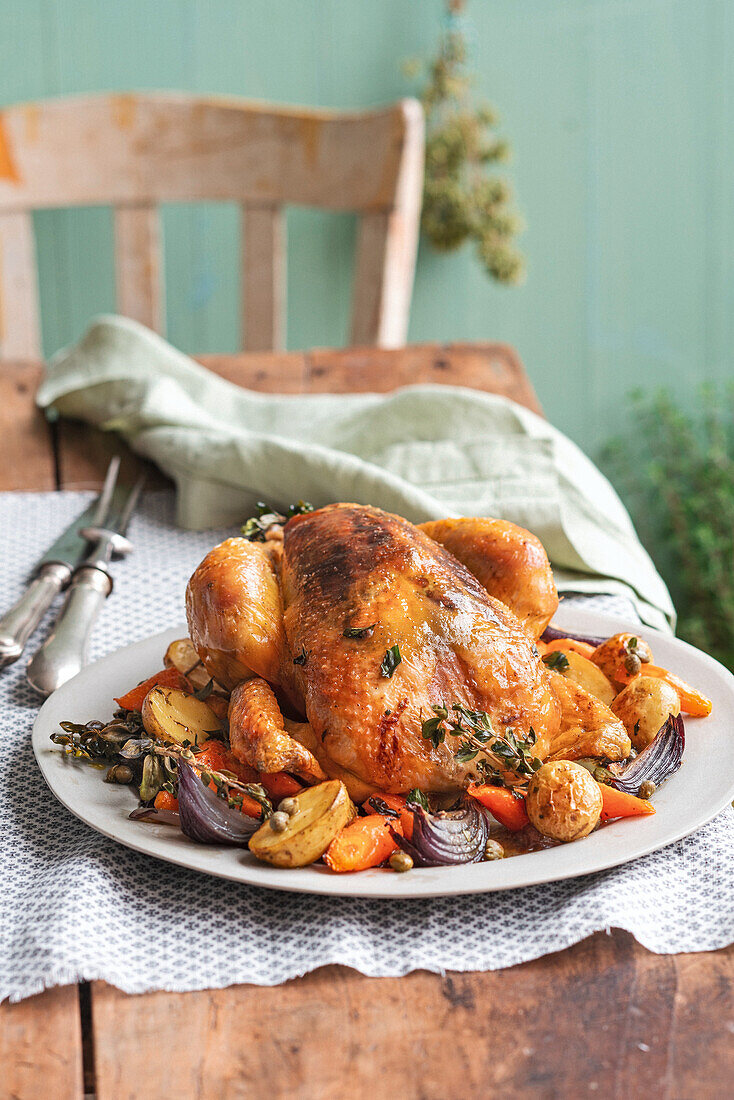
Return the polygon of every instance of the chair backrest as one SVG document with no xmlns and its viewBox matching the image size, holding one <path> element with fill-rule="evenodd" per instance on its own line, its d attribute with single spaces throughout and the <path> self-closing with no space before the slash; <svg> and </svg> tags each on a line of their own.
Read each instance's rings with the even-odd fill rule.
<svg viewBox="0 0 734 1100">
<path fill-rule="evenodd" d="M 156 93 L 95 96 L 14 105 L 0 112 L 0 358 L 35 358 L 40 352 L 36 264 L 31 211 L 44 208 L 107 204 L 114 208 L 117 298 L 119 310 L 161 332 L 165 321 L 158 203 L 220 200 L 240 203 L 243 213 L 243 273 L 244 349 L 277 350 L 283 343 L 285 300 L 285 242 L 283 206 L 293 204 L 356 212 L 359 216 L 350 343 L 394 347 L 405 342 L 413 280 L 422 188 L 424 135 L 422 107 L 410 98 L 379 110 L 356 114 L 275 107 L 227 99 L 204 99 L 184 94 Z"/>
</svg>

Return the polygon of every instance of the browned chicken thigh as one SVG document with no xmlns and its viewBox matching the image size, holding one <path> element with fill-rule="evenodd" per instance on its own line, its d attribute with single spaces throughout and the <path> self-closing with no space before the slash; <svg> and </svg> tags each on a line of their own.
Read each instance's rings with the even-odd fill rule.
<svg viewBox="0 0 734 1100">
<path fill-rule="evenodd" d="M 537 734 L 535 753 L 540 759 L 561 755 L 592 755 L 596 743 L 611 760 L 628 755 L 630 744 L 622 725 L 600 701 L 545 668 L 533 643 L 558 603 L 550 567 L 538 541 L 517 527 L 491 520 L 450 520 L 420 528 L 399 517 L 365 506 L 341 503 L 289 519 L 281 541 L 258 543 L 232 538 L 213 550 L 196 570 L 187 588 L 187 611 L 192 641 L 212 676 L 231 690 L 230 737 L 234 753 L 261 771 L 288 770 L 311 781 L 327 776 L 342 779 L 356 800 L 376 790 L 401 793 L 414 787 L 437 792 L 457 791 L 476 775 L 477 760 L 459 762 L 455 736 L 436 746 L 422 734 L 423 723 L 434 715 L 433 706 L 455 705 L 486 714 L 498 736 L 511 728 L 519 739 Z M 278 700 L 302 716 L 299 722 L 284 717 Z"/>
</svg>

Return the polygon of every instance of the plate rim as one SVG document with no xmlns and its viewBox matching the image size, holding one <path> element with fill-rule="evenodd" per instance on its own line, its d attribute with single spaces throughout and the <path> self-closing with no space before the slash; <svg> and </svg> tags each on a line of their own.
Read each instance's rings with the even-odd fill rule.
<svg viewBox="0 0 734 1100">
<path fill-rule="evenodd" d="M 150 834 L 133 832 L 128 836 L 119 835 L 58 789 L 53 772 L 62 758 L 61 751 L 52 747 L 47 735 L 49 716 L 95 673 L 111 671 L 132 651 L 165 644 L 187 634 L 187 627 L 178 625 L 129 643 L 96 660 L 51 695 L 42 705 L 33 724 L 32 741 L 34 756 L 46 784 L 59 803 L 86 826 L 125 847 L 181 868 L 249 886 L 329 897 L 392 900 L 487 894 L 576 878 L 607 871 L 671 845 L 697 831 L 724 810 L 734 797 L 734 774 L 724 794 L 695 815 L 693 820 L 661 841 L 655 839 L 636 845 L 631 856 L 621 843 L 611 855 L 593 860 L 594 866 L 555 868 L 549 856 L 576 848 L 568 845 L 523 855 L 500 863 L 505 868 L 516 865 L 516 873 L 498 882 L 477 877 L 475 882 L 451 885 L 450 876 L 444 884 L 444 876 L 456 875 L 458 868 L 418 868 L 408 876 L 397 876 L 381 868 L 343 877 L 312 866 L 288 871 L 242 860 L 228 860 L 220 854 L 242 856 L 242 849 L 198 845 L 177 834 L 156 833 L 153 837 L 156 847 L 152 850 Z M 691 653 L 710 668 L 734 694 L 734 676 L 714 658 L 686 642 L 648 626 L 604 612 L 574 607 L 564 608 L 561 603 L 553 623 L 580 633 L 602 631 L 612 624 L 614 632 L 630 627 L 650 636 L 662 638 Z M 203 865 L 208 852 L 225 860 L 223 867 Z M 476 871 L 501 865 L 484 863 L 465 866 L 464 871 Z M 113 819 L 120 825 L 129 819 L 124 815 Z M 123 793 L 120 788 L 109 787 L 110 792 Z"/>
</svg>

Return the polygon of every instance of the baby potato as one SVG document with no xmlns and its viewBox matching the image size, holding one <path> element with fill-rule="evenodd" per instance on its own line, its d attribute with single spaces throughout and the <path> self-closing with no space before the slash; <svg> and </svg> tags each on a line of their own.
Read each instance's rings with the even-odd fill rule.
<svg viewBox="0 0 734 1100">
<path fill-rule="evenodd" d="M 566 760 L 559 760 L 543 764 L 530 780 L 526 803 L 527 812 L 531 823 L 541 834 L 563 842 L 568 842 L 579 839 L 589 834 L 599 821 L 602 807 L 602 795 L 597 783 L 582 765 Z"/>
<path fill-rule="evenodd" d="M 198 691 L 209 682 L 210 676 L 189 638 L 175 640 L 169 645 L 164 658 L 165 667 L 174 667 L 186 677 L 194 689 Z"/>
<path fill-rule="evenodd" d="M 353 807 L 345 786 L 340 780 L 330 780 L 305 789 L 293 798 L 294 807 L 289 806 L 289 813 L 285 822 L 274 814 L 275 821 L 271 825 L 271 819 L 266 820 L 250 839 L 249 850 L 259 859 L 279 867 L 288 868 L 300 867 L 313 863 L 321 857 L 337 834 L 350 821 Z"/>
<path fill-rule="evenodd" d="M 616 676 L 617 670 L 622 666 L 631 674 L 639 673 L 643 663 L 648 663 L 652 661 L 652 652 L 646 642 L 638 636 L 628 631 L 614 635 L 598 646 L 592 654 L 591 659 L 611 682 L 620 687 L 621 683 Z"/>
<path fill-rule="evenodd" d="M 650 744 L 670 715 L 678 715 L 680 711 L 680 697 L 673 687 L 661 679 L 642 674 L 635 677 L 616 697 L 611 706 L 611 710 L 623 723 L 636 750 L 640 751 Z"/>
<path fill-rule="evenodd" d="M 197 744 L 220 732 L 222 727 L 219 719 L 207 703 L 181 690 L 158 687 L 154 687 L 148 693 L 143 701 L 141 714 L 144 727 L 147 733 L 155 739 L 164 742 L 180 744 L 186 741 L 192 744 Z"/>
<path fill-rule="evenodd" d="M 610 706 L 615 696 L 615 689 L 599 667 L 587 658 L 570 649 L 560 651 L 568 664 L 560 668 L 560 662 L 552 667 L 563 676 L 579 685 L 606 705 Z"/>
</svg>

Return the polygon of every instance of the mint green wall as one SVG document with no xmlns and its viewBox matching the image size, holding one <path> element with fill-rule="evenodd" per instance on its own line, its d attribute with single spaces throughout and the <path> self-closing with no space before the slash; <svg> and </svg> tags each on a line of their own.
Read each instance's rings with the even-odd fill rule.
<svg viewBox="0 0 734 1100">
<path fill-rule="evenodd" d="M 529 279 L 522 290 L 498 288 L 483 275 L 468 251 L 446 257 L 421 248 L 410 331 L 411 340 L 497 338 L 517 346 L 550 418 L 591 452 L 622 423 L 621 396 L 634 386 L 668 384 L 687 392 L 702 379 L 731 377 L 734 304 L 734 4 L 731 0 L 470 0 L 474 59 L 482 91 L 498 106 L 516 153 L 512 174 L 529 227 L 523 241 L 529 260 Z M 173 88 L 334 107 L 358 107 L 386 102 L 411 90 L 399 68 L 403 58 L 426 55 L 433 48 L 443 8 L 440 0 L 0 0 L 0 103 L 96 90 Z M 236 212 L 227 207 L 165 208 L 169 336 L 189 351 L 234 350 L 239 339 Z M 42 213 L 38 220 L 45 349 L 49 352 L 79 335 L 91 314 L 114 307 L 110 215 L 104 210 Z M 349 217 L 293 210 L 290 214 L 288 346 L 343 344 L 348 317 L 354 225 Z"/>
</svg>

